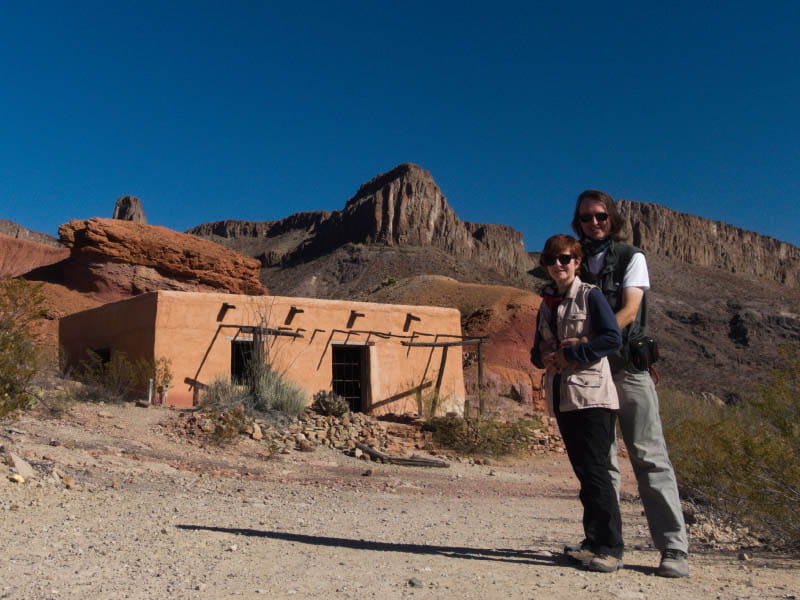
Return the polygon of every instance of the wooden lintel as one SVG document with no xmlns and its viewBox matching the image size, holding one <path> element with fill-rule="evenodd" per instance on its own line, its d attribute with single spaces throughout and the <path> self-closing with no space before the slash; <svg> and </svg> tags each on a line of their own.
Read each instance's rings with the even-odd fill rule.
<svg viewBox="0 0 800 600">
<path fill-rule="evenodd" d="M 472 338 L 459 341 L 437 342 L 401 342 L 402 345 L 412 347 L 439 347 L 462 346 L 479 344 L 488 341 L 490 338 Z"/>
</svg>

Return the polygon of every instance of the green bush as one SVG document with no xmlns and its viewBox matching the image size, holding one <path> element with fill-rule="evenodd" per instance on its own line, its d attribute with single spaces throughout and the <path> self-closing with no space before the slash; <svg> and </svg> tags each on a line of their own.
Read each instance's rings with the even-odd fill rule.
<svg viewBox="0 0 800 600">
<path fill-rule="evenodd" d="M 242 406 L 240 405 L 236 408 L 221 409 L 214 407 L 207 407 L 204 411 L 205 416 L 213 423 L 213 430 L 210 431 L 209 436 L 212 441 L 218 445 L 222 445 L 230 443 L 236 440 L 241 434 L 246 432 L 253 422 L 252 417 L 246 414 Z"/>
<path fill-rule="evenodd" d="M 671 457 L 684 495 L 703 503 L 775 542 L 800 544 L 800 524 L 796 517 L 800 510 L 800 359 L 797 348 L 783 347 L 782 352 L 786 365 L 772 372 L 770 383 L 761 387 L 755 396 L 738 406 L 719 406 L 706 403 L 693 397 L 673 392 L 662 392 L 663 423 Z"/>
<path fill-rule="evenodd" d="M 36 345 L 35 322 L 44 316 L 43 306 L 42 284 L 33 284 L 23 279 L 0 280 L 0 417 L 7 416 L 15 411 L 35 404 L 36 398 L 32 391 L 32 384 L 39 365 L 40 354 Z"/>
<path fill-rule="evenodd" d="M 312 405 L 312 409 L 319 414 L 324 415 L 329 415 L 338 417 L 342 416 L 350 411 L 349 405 L 346 399 L 332 391 L 321 390 L 314 394 L 314 400 Z"/>
<path fill-rule="evenodd" d="M 277 410 L 292 416 L 296 416 L 304 411 L 306 404 L 305 393 L 299 386 L 283 377 L 268 364 L 261 363 L 262 367 L 255 366 L 255 360 L 250 370 L 248 386 L 250 390 L 250 396 L 248 407 L 261 412 L 266 412 L 270 410 Z"/>
<path fill-rule="evenodd" d="M 433 432 L 433 441 L 439 445 L 463 454 L 497 456 L 513 454 L 527 450 L 534 439 L 533 431 L 542 427 L 541 421 L 534 419 L 527 419 L 512 423 L 504 423 L 490 417 L 466 420 L 461 416 L 432 417 L 426 424 L 425 429 Z"/>
<path fill-rule="evenodd" d="M 147 396 L 149 379 L 153 379 L 156 388 L 169 382 L 172 377 L 169 360 L 161 358 L 153 362 L 143 358 L 133 359 L 123 352 L 112 352 L 110 360 L 104 361 L 100 355 L 90 350 L 86 359 L 80 363 L 74 374 L 75 379 L 83 383 L 83 386 L 75 391 L 78 401 L 102 401 L 115 403 L 139 399 Z"/>
<path fill-rule="evenodd" d="M 267 413 L 273 410 L 292 416 L 296 416 L 305 410 L 306 403 L 305 392 L 295 384 L 287 380 L 267 365 L 250 368 L 244 384 L 240 385 L 233 383 L 227 378 L 217 378 L 206 388 L 201 401 L 204 406 L 225 410 L 243 406 L 250 413 Z"/>
</svg>

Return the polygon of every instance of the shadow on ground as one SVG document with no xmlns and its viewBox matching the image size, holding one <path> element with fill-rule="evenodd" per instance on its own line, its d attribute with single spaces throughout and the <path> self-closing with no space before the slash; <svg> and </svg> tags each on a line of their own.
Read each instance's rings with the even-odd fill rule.
<svg viewBox="0 0 800 600">
<path fill-rule="evenodd" d="M 424 555 L 438 555 L 463 559 L 499 561 L 532 565 L 559 566 L 575 566 L 568 558 L 562 555 L 555 555 L 548 551 L 521 550 L 498 548 L 480 548 L 398 543 L 352 539 L 240 528 L 230 528 L 194 525 L 175 525 L 179 529 L 198 532 L 203 531 L 273 539 L 319 546 L 324 546 L 383 552 L 400 552 Z"/>
</svg>

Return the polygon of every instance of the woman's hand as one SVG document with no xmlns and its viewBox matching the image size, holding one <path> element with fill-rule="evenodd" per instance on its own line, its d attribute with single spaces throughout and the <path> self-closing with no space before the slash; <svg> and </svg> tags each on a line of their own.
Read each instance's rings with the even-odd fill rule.
<svg viewBox="0 0 800 600">
<path fill-rule="evenodd" d="M 546 370 L 550 373 L 560 373 L 564 368 L 568 366 L 569 362 L 564 356 L 563 349 L 559 349 L 559 350 L 542 354 L 542 361 Z"/>
</svg>

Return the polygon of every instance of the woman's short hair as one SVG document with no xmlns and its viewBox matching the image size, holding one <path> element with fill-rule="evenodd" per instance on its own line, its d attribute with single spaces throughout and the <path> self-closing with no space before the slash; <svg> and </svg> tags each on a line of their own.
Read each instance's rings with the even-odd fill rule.
<svg viewBox="0 0 800 600">
<path fill-rule="evenodd" d="M 576 202 L 571 226 L 574 232 L 581 238 L 585 237 L 581 227 L 580 216 L 579 212 L 581 203 L 585 200 L 599 201 L 603 204 L 605 212 L 609 215 L 610 225 L 609 238 L 616 241 L 621 241 L 625 239 L 624 222 L 616 207 L 615 203 L 611 196 L 603 191 L 595 190 L 586 190 L 579 195 Z"/>
<path fill-rule="evenodd" d="M 563 234 L 557 234 L 548 238 L 540 255 L 539 260 L 540 266 L 545 267 L 543 260 L 545 256 L 557 256 L 560 254 L 570 254 L 574 257 L 578 258 L 582 258 L 583 254 L 580 242 L 572 236 Z"/>
</svg>

